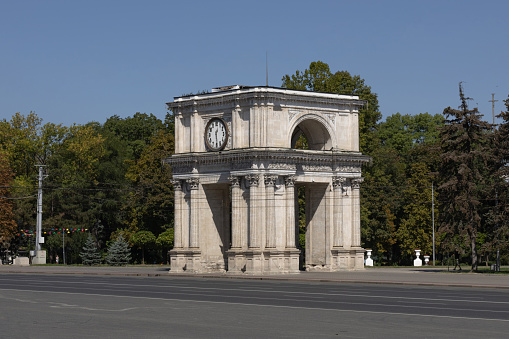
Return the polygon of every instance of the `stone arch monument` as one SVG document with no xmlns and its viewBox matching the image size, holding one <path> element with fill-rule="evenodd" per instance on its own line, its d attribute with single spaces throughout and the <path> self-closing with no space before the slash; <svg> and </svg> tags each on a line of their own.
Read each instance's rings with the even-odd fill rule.
<svg viewBox="0 0 509 339">
<path fill-rule="evenodd" d="M 356 96 L 310 92 L 268 87 L 231 86 L 213 89 L 211 93 L 178 97 L 168 105 L 175 113 L 175 154 L 165 160 L 172 168 L 175 193 L 174 248 L 170 252 L 171 272 L 218 272 L 264 274 L 295 273 L 299 271 L 299 262 L 303 257 L 306 270 L 337 271 L 347 269 L 363 269 L 364 251 L 361 247 L 360 230 L 360 203 L 361 165 L 370 159 L 359 152 L 358 110 L 364 103 Z M 298 212 L 297 189 L 305 186 L 306 198 L 306 245 L 304 254 L 298 246 Z M 293 148 L 301 134 L 305 134 L 309 147 L 305 150 Z"/>
</svg>

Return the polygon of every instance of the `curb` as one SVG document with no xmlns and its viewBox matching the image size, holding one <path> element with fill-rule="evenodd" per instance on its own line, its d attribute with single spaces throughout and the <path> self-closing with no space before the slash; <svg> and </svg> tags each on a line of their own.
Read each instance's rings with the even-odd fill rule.
<svg viewBox="0 0 509 339">
<path fill-rule="evenodd" d="M 0 270 L 0 276 L 2 273 L 17 274 L 29 274 L 52 275 L 89 275 L 94 276 L 137 277 L 185 278 L 218 279 L 226 279 L 272 281 L 278 281 L 310 283 L 310 282 L 319 283 L 357 284 L 378 285 L 420 286 L 425 287 L 445 287 L 468 288 L 497 289 L 509 289 L 509 286 L 463 283 L 420 282 L 406 281 L 384 280 L 368 280 L 350 279 L 316 278 L 296 277 L 294 274 L 287 277 L 278 276 L 236 275 L 209 275 L 197 274 L 175 273 L 170 274 L 167 270 L 165 273 L 133 273 L 111 272 L 78 272 L 74 271 L 64 272 L 22 272 L 15 270 Z"/>
</svg>

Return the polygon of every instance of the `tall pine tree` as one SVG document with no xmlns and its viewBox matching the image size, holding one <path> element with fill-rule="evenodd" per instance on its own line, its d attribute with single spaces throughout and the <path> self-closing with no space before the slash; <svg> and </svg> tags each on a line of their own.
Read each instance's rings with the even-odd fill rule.
<svg viewBox="0 0 509 339">
<path fill-rule="evenodd" d="M 494 189 L 492 193 L 493 207 L 493 211 L 491 214 L 491 220 L 493 225 L 492 240 L 493 249 L 507 249 L 509 237 L 509 97 L 505 101 L 506 110 L 501 112 L 497 117 L 502 119 L 502 122 L 494 134 L 495 171 L 493 175 Z"/>
<path fill-rule="evenodd" d="M 440 130 L 441 162 L 439 173 L 440 177 L 443 181 L 438 189 L 440 198 L 439 231 L 446 235 L 446 242 L 459 236 L 471 250 L 471 270 L 477 270 L 477 237 L 482 228 L 483 205 L 487 192 L 487 182 L 489 178 L 487 170 L 491 155 L 490 148 L 490 133 L 492 126 L 488 123 L 481 120 L 482 115 L 478 112 L 477 108 L 469 109 L 467 103 L 470 98 L 465 97 L 460 82 L 459 89 L 461 104 L 458 110 L 449 107 L 444 110 L 445 126 Z"/>
</svg>

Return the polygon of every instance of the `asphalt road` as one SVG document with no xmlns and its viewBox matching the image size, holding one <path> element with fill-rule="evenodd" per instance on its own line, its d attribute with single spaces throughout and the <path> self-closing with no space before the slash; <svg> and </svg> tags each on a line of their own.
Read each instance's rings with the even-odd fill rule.
<svg viewBox="0 0 509 339">
<path fill-rule="evenodd" d="M 265 338 L 400 338 L 506 338 L 509 332 L 509 290 L 376 285 L 213 279 L 192 279 L 165 277 L 125 277 L 6 274 L 0 274 L 0 338 Z"/>
</svg>

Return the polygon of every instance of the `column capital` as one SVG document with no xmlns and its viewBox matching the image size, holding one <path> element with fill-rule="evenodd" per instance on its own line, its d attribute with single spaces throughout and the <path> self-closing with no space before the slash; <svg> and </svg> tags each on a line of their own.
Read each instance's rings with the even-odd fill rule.
<svg viewBox="0 0 509 339">
<path fill-rule="evenodd" d="M 357 189 L 358 189 L 360 188 L 360 184 L 364 181 L 364 178 L 362 177 L 357 178 L 351 179 L 352 187 L 352 188 Z"/>
<path fill-rule="evenodd" d="M 265 186 L 274 186 L 277 180 L 278 176 L 276 175 L 266 175 L 265 174 L 264 179 Z"/>
<path fill-rule="evenodd" d="M 343 183 L 347 180 L 346 179 L 345 177 L 336 176 L 332 178 L 332 184 L 334 189 L 339 189 L 343 187 Z"/>
<path fill-rule="evenodd" d="M 294 178 L 296 177 L 292 175 L 290 176 L 286 176 L 285 179 L 285 186 L 288 187 L 294 187 L 296 178 Z"/>
<path fill-rule="evenodd" d="M 182 189 L 182 184 L 181 180 L 179 180 L 171 179 L 170 181 L 173 186 L 174 186 L 174 190 L 177 191 L 181 191 Z"/>
<path fill-rule="evenodd" d="M 190 189 L 193 190 L 197 190 L 199 186 L 199 178 L 188 178 L 190 179 L 186 179 L 186 181 L 188 184 Z"/>
<path fill-rule="evenodd" d="M 230 176 L 229 175 L 228 180 L 230 180 L 232 188 L 233 187 L 240 187 L 240 183 L 241 177 L 237 176 Z"/>
<path fill-rule="evenodd" d="M 249 174 L 244 177 L 248 180 L 250 188 L 251 187 L 257 187 L 259 184 L 259 175 L 255 174 Z"/>
</svg>

